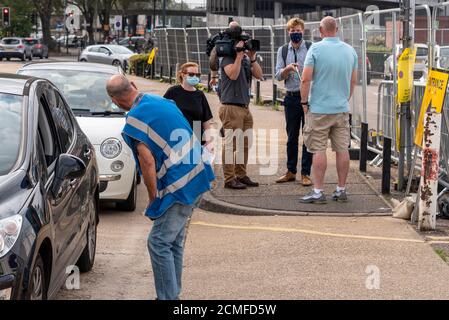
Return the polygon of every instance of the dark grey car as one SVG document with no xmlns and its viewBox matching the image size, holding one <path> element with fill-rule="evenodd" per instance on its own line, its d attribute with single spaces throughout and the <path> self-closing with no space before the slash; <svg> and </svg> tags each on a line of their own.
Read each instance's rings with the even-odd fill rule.
<svg viewBox="0 0 449 320">
<path fill-rule="evenodd" d="M 42 39 L 34 38 L 25 38 L 24 41 L 25 45 L 29 46 L 31 48 L 31 52 L 28 52 L 27 58 L 31 59 L 34 57 L 38 57 L 41 59 L 50 57 L 49 56 L 49 52 L 48 48 L 44 43 Z"/>
</svg>

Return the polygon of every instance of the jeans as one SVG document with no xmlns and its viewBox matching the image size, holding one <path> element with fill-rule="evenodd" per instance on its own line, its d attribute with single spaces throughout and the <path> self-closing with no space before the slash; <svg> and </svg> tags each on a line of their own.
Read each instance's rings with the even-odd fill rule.
<svg viewBox="0 0 449 320">
<path fill-rule="evenodd" d="M 300 103 L 300 96 L 286 96 L 284 100 L 284 104 L 286 124 L 286 129 L 288 137 L 287 146 L 287 170 L 295 174 L 297 173 L 298 153 L 299 135 L 301 127 L 304 127 L 305 118 L 303 109 Z M 313 154 L 308 152 L 306 147 L 303 143 L 302 150 L 301 174 L 309 176 L 311 174 L 311 170 Z"/>
<path fill-rule="evenodd" d="M 186 227 L 196 205 L 187 205 L 175 203 L 159 218 L 155 220 L 151 231 L 148 238 L 148 248 L 150 255 L 153 271 L 157 296 L 158 300 L 178 300 L 181 290 L 182 267 L 184 247 L 184 239 L 186 235 Z"/>
</svg>

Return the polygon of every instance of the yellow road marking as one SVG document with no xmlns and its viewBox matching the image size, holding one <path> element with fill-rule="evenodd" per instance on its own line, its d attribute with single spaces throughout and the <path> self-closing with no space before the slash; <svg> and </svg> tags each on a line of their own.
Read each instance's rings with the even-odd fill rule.
<svg viewBox="0 0 449 320">
<path fill-rule="evenodd" d="M 355 239 L 370 240 L 393 241 L 400 242 L 423 243 L 430 243 L 423 240 L 417 239 L 395 238 L 372 236 L 354 235 L 348 234 L 330 233 L 311 230 L 290 228 L 269 227 L 255 226 L 230 225 L 222 224 L 217 224 L 209 223 L 201 221 L 192 221 L 190 225 L 195 225 L 209 227 L 219 228 L 223 229 L 246 230 L 266 231 L 277 232 L 281 232 L 298 233 L 307 234 L 330 237 L 345 238 Z M 431 243 L 449 243 L 449 242 L 437 241 L 431 241 Z"/>
</svg>

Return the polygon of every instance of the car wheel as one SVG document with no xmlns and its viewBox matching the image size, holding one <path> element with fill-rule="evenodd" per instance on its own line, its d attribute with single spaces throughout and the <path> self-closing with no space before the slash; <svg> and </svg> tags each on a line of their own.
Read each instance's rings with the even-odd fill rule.
<svg viewBox="0 0 449 320">
<path fill-rule="evenodd" d="M 371 73 L 369 72 L 367 72 L 367 85 L 370 85 L 371 83 Z"/>
<path fill-rule="evenodd" d="M 119 60 L 114 60 L 112 63 L 113 66 L 121 66 L 121 64 Z"/>
<path fill-rule="evenodd" d="M 43 59 L 44 58 L 42 53 L 39 57 L 41 59 Z"/>
<path fill-rule="evenodd" d="M 25 52 L 24 54 L 23 52 L 22 58 L 21 56 L 21 61 L 25 61 L 27 57 Z"/>
<path fill-rule="evenodd" d="M 117 207 L 119 210 L 128 211 L 133 211 L 136 209 L 137 195 L 137 178 L 135 177 L 133 181 L 132 187 L 130 193 L 128 197 L 125 201 L 121 202 L 117 202 Z"/>
<path fill-rule="evenodd" d="M 87 60 L 83 58 L 79 60 L 81 61 L 79 62 L 87 62 Z"/>
<path fill-rule="evenodd" d="M 86 232 L 86 236 L 87 242 L 85 247 L 78 261 L 77 260 L 77 265 L 81 272 L 86 272 L 90 271 L 93 267 L 95 260 L 96 249 L 97 237 L 97 214 L 98 214 L 97 210 L 98 206 L 97 207 L 98 198 L 96 201 L 92 202 L 91 215 L 88 227 Z"/>
<path fill-rule="evenodd" d="M 35 262 L 31 272 L 28 295 L 29 300 L 47 300 L 46 283 L 46 278 L 44 264 L 42 258 L 40 254 L 38 254 Z"/>
<path fill-rule="evenodd" d="M 10 58 L 7 58 L 7 61 L 10 61 Z"/>
</svg>

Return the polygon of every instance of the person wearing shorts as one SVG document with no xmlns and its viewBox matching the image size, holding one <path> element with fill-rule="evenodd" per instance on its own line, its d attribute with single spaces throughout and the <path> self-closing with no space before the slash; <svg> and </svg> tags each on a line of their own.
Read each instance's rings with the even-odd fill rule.
<svg viewBox="0 0 449 320">
<path fill-rule="evenodd" d="M 301 92 L 301 102 L 305 115 L 304 138 L 307 150 L 313 154 L 312 174 L 314 185 L 312 192 L 300 199 L 300 203 L 326 203 L 326 196 L 324 192 L 324 179 L 327 166 L 326 150 L 330 138 L 332 150 L 336 153 L 336 164 L 338 176 L 338 184 L 331 198 L 336 201 L 347 201 L 346 181 L 349 170 L 349 153 L 350 137 L 349 114 L 349 101 L 352 96 L 357 79 L 358 58 L 354 48 L 343 42 L 337 37 L 338 27 L 336 19 L 329 16 L 320 21 L 320 32 L 323 40 L 313 44 L 308 52 L 305 60 L 300 92 Z"/>
</svg>

